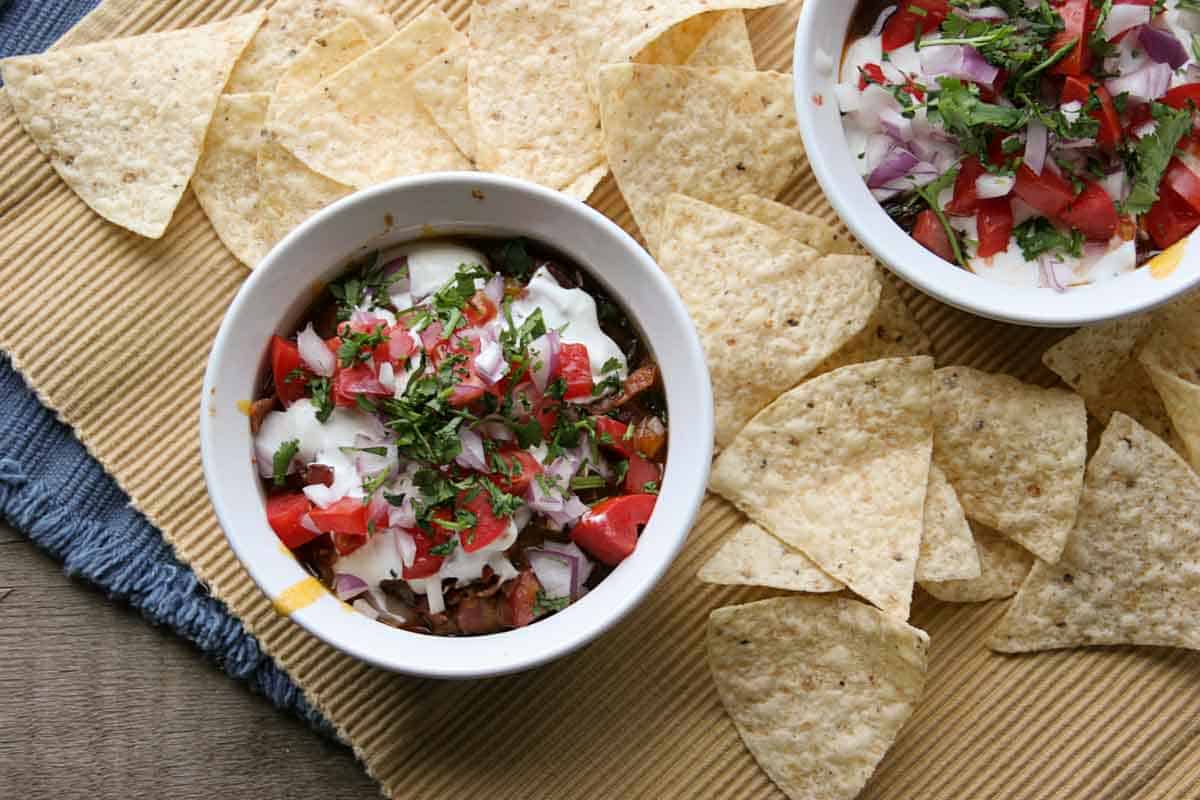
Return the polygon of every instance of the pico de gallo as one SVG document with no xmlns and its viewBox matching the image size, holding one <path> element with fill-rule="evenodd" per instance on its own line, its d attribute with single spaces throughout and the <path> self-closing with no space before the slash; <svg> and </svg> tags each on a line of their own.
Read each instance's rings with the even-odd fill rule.
<svg viewBox="0 0 1200 800">
<path fill-rule="evenodd" d="M 1010 284 L 1040 286 L 1059 291 L 1103 281 L 1130 271 L 1200 226 L 1200 0 L 904 0 L 860 6 L 852 23 L 836 90 L 848 143 L 867 185 L 892 218 L 930 251 L 973 272 Z"/>
<path fill-rule="evenodd" d="M 667 416 L 657 365 L 628 318 L 587 274 L 562 257 L 526 239 L 424 240 L 370 256 L 326 288 L 290 337 L 272 337 L 260 397 L 249 406 L 257 465 L 266 493 L 266 515 L 275 534 L 336 596 L 375 620 L 407 630 L 440 635 L 486 634 L 527 625 L 578 600 L 632 552 L 655 507 L 667 450 Z"/>
</svg>

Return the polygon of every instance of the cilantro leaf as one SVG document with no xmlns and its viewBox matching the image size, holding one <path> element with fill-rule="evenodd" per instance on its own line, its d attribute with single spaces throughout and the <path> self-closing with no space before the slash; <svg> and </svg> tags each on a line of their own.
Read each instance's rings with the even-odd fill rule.
<svg viewBox="0 0 1200 800">
<path fill-rule="evenodd" d="M 539 589 L 536 595 L 534 604 L 532 610 L 535 617 L 559 611 L 567 607 L 571 602 L 569 597 L 563 597 L 551 598 L 546 595 L 544 591 Z"/>
<path fill-rule="evenodd" d="M 1134 144 L 1128 160 L 1129 170 L 1134 177 L 1131 190 L 1123 205 L 1122 213 L 1139 214 L 1146 213 L 1157 200 L 1159 184 L 1180 141 L 1192 128 L 1192 112 L 1187 109 L 1176 110 L 1160 103 L 1153 103 L 1151 110 L 1157 125 L 1153 133 L 1142 137 Z"/>
<path fill-rule="evenodd" d="M 526 248 L 526 240 L 522 238 L 516 238 L 505 242 L 491 252 L 491 260 L 506 274 L 522 282 L 527 281 L 534 271 L 534 263 Z"/>
<path fill-rule="evenodd" d="M 273 455 L 272 463 L 273 469 L 273 481 L 276 486 L 284 486 L 291 463 L 299 451 L 300 444 L 298 439 L 291 439 L 282 443 Z"/>
<path fill-rule="evenodd" d="M 458 541 L 457 537 L 450 537 L 444 542 L 429 549 L 429 555 L 445 557 L 451 555 L 458 545 Z M 440 524 L 442 521 L 434 521 Z"/>
<path fill-rule="evenodd" d="M 315 377 L 308 380 L 307 387 L 311 395 L 311 400 L 316 411 L 316 417 L 319 422 L 323 423 L 327 421 L 331 415 L 334 408 L 331 390 L 331 383 L 328 377 Z"/>
<path fill-rule="evenodd" d="M 1077 257 L 1082 254 L 1083 234 L 1076 230 L 1065 232 L 1056 227 L 1045 217 L 1032 217 L 1014 228 L 1013 234 L 1026 261 L 1033 261 L 1045 253 L 1058 253 Z"/>
</svg>

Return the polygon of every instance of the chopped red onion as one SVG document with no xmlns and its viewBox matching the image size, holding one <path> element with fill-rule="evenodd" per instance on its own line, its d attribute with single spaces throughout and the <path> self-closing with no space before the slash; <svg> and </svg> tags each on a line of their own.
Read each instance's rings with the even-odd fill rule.
<svg viewBox="0 0 1200 800">
<path fill-rule="evenodd" d="M 508 364 L 504 361 L 502 345 L 495 341 L 484 341 L 481 345 L 480 350 L 475 359 L 475 366 L 477 372 L 487 385 L 492 385 L 501 380 L 508 370 Z"/>
<path fill-rule="evenodd" d="M 1035 118 L 1028 123 L 1024 155 L 1024 163 L 1036 174 L 1040 176 L 1045 164 L 1048 146 L 1048 129 L 1039 119 Z"/>
<path fill-rule="evenodd" d="M 374 523 L 375 528 L 383 528 L 388 519 L 389 511 L 389 504 L 383 497 L 381 492 L 374 492 L 368 504 L 367 515 L 368 520 Z"/>
<path fill-rule="evenodd" d="M 530 548 L 525 551 L 531 566 L 546 596 L 552 598 L 575 597 L 577 593 L 579 566 L 575 558 L 564 553 L 535 548 Z"/>
<path fill-rule="evenodd" d="M 350 605 L 356 611 L 372 620 L 377 620 L 381 613 L 373 607 L 366 599 L 359 598 L 354 600 Z"/>
<path fill-rule="evenodd" d="M 879 14 L 870 31 L 867 36 L 872 37 L 880 35 L 885 24 L 892 14 L 898 9 L 898 5 L 894 5 L 886 8 Z"/>
<path fill-rule="evenodd" d="M 994 6 L 988 6 L 980 8 L 966 9 L 960 12 L 965 16 L 971 19 L 978 20 L 986 20 L 1003 21 L 1009 18 L 1007 13 L 1001 8 Z"/>
<path fill-rule="evenodd" d="M 539 393 L 544 392 L 552 376 L 557 370 L 560 345 L 560 338 L 557 331 L 550 330 L 533 341 L 528 348 L 533 362 L 532 381 Z"/>
<path fill-rule="evenodd" d="M 913 139 L 913 125 L 912 121 L 893 109 L 886 109 L 880 113 L 880 122 L 885 132 L 899 143 L 906 143 Z"/>
<path fill-rule="evenodd" d="M 976 191 L 979 198 L 988 199 L 1006 196 L 1010 193 L 1014 186 L 1016 179 L 1012 176 L 985 173 L 976 178 Z"/>
<path fill-rule="evenodd" d="M 378 313 L 359 308 L 355 308 L 352 312 L 349 321 L 353 326 L 355 324 L 374 327 L 380 325 L 385 325 L 390 324 L 389 320 Z"/>
<path fill-rule="evenodd" d="M 1138 40 L 1149 56 L 1157 62 L 1168 64 L 1172 70 L 1178 69 L 1189 61 L 1188 51 L 1171 32 L 1160 29 L 1147 24 L 1142 26 L 1138 35 Z"/>
<path fill-rule="evenodd" d="M 490 419 L 480 423 L 476 427 L 480 434 L 497 441 L 512 441 L 514 438 L 512 431 L 506 424 L 498 420 Z"/>
<path fill-rule="evenodd" d="M 932 46 L 932 42 L 930 46 L 922 48 L 920 55 L 922 71 L 929 77 L 947 76 L 954 77 L 991 87 L 999 75 L 999 69 L 988 62 L 976 48 L 966 45 Z"/>
<path fill-rule="evenodd" d="M 297 336 L 297 344 L 301 360 L 308 369 L 318 376 L 331 377 L 334 373 L 336 366 L 336 358 L 323 339 L 315 332 L 310 322 Z"/>
<path fill-rule="evenodd" d="M 333 582 L 333 586 L 334 592 L 337 598 L 344 601 L 361 594 L 369 588 L 368 584 L 360 577 L 347 573 L 339 573 L 334 575 Z"/>
<path fill-rule="evenodd" d="M 484 294 L 499 308 L 503 300 L 504 288 L 505 285 L 503 276 L 499 274 L 495 274 L 488 280 L 483 289 Z"/>
<path fill-rule="evenodd" d="M 1083 104 L 1079 101 L 1071 101 L 1060 106 L 1060 110 L 1065 118 L 1072 123 L 1076 122 L 1080 116 Z"/>
<path fill-rule="evenodd" d="M 1106 39 L 1110 41 L 1114 39 L 1123 32 L 1135 27 L 1148 24 L 1151 19 L 1151 8 L 1144 6 L 1124 3 L 1114 4 L 1101 29 Z"/>
<path fill-rule="evenodd" d="M 415 561 L 417 549 L 414 537 L 406 530 L 393 531 L 395 547 L 402 563 L 406 567 L 411 567 Z"/>
<path fill-rule="evenodd" d="M 871 173 L 868 178 L 867 183 L 870 188 L 880 188 L 908 174 L 920 162 L 916 155 L 901 147 L 894 147 L 879 165 Z"/>
<path fill-rule="evenodd" d="M 860 106 L 861 93 L 856 83 L 837 83 L 834 88 L 835 95 L 838 102 L 839 109 L 844 113 L 849 113 L 859 110 Z"/>
<path fill-rule="evenodd" d="M 1128 91 L 1131 100 L 1148 103 L 1160 97 L 1168 91 L 1172 76 L 1172 69 L 1168 64 L 1155 62 L 1146 65 L 1127 75 L 1105 81 L 1105 87 L 1114 97 Z"/>
<path fill-rule="evenodd" d="M 548 551 L 562 553 L 576 559 L 579 566 L 577 578 L 579 583 L 574 587 L 576 596 L 582 595 L 585 590 L 583 586 L 594 568 L 594 564 L 574 542 L 561 543 L 547 538 L 543 543 L 542 548 Z"/>
<path fill-rule="evenodd" d="M 389 504 L 388 513 L 388 527 L 396 528 L 409 529 L 416 527 L 416 520 L 415 513 L 410 496 L 406 495 L 399 506 Z"/>
<path fill-rule="evenodd" d="M 1062 283 L 1056 273 L 1055 268 L 1059 262 L 1056 258 L 1045 255 L 1041 255 L 1038 260 L 1039 268 L 1039 285 L 1043 288 L 1051 288 L 1060 293 L 1065 292 L 1066 288 Z"/>
<path fill-rule="evenodd" d="M 547 519 L 561 527 L 572 525 L 581 517 L 591 509 L 572 493 L 565 502 L 561 511 L 549 511 L 544 513 Z"/>
<path fill-rule="evenodd" d="M 313 533 L 319 534 L 323 532 L 315 523 L 312 519 L 309 513 L 304 513 L 299 520 L 301 526 L 306 530 Z"/>
<path fill-rule="evenodd" d="M 482 439 L 479 434 L 463 424 L 459 429 L 458 433 L 461 446 L 461 452 L 455 459 L 455 463 L 466 468 L 483 472 L 487 472 L 487 467 Z"/>
<path fill-rule="evenodd" d="M 386 387 L 373 375 L 364 374 L 361 378 L 353 376 L 341 383 L 341 390 L 350 395 L 359 393 L 363 394 L 380 396 L 392 394 L 392 390 Z"/>
</svg>

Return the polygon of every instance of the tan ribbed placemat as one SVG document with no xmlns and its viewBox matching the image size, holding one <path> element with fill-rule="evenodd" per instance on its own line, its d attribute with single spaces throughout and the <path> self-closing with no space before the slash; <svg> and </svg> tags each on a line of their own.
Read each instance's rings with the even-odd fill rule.
<svg viewBox="0 0 1200 800">
<path fill-rule="evenodd" d="M 710 588 L 694 580 L 695 571 L 738 517 L 729 506 L 710 497 L 687 546 L 657 591 L 622 624 L 583 651 L 531 673 L 486 681 L 443 683 L 392 676 L 337 653 L 275 613 L 227 548 L 207 500 L 201 474 L 197 430 L 201 378 L 210 343 L 245 271 L 221 245 L 189 191 L 163 239 L 151 242 L 100 220 L 60 181 L 5 106 L 0 120 L 0 347 L 172 543 L 178 553 L 245 624 L 348 741 L 387 793 L 406 798 L 474 797 L 478 798 L 777 797 L 723 713 L 707 673 L 702 646 L 704 622 L 710 608 L 762 596 L 757 591 Z M 868 798 L 1106 798 L 1136 800 L 1200 797 L 1200 653 L 1149 648 L 1109 648 L 1012 657 L 991 654 L 983 642 L 1002 605 L 941 605 L 918 591 L 912 622 L 932 634 L 927 695 L 862 796 Z M 933 340 L 939 363 L 965 363 L 1046 383 L 1054 378 L 1039 365 L 1040 351 L 1062 334 L 980 321 L 946 308 L 905 287 L 904 294 Z M 107 0 L 63 40 L 74 43 L 208 22 L 251 9 L 255 2 Z M 787 70 L 798 1 L 748 15 L 759 67 Z M 832 221 L 834 216 L 808 173 L 782 198 Z M 630 218 L 609 178 L 592 203 L 630 228 Z M 470 3 L 452 0 L 444 8 L 463 27 Z M 399 19 L 414 15 L 423 1 L 396 3 Z"/>
</svg>

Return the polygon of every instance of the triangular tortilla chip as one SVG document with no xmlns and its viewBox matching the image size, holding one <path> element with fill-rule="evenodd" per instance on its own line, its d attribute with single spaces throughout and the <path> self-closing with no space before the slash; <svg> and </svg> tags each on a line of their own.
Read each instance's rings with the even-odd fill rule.
<svg viewBox="0 0 1200 800">
<path fill-rule="evenodd" d="M 347 18 L 334 27 L 317 35 L 289 62 L 277 81 L 268 117 L 273 118 L 283 106 L 301 96 L 308 89 L 315 86 L 369 50 L 372 46 L 360 25 L 353 19 Z"/>
<path fill-rule="evenodd" d="M 259 191 L 257 159 L 270 96 L 265 93 L 222 96 L 208 130 L 203 153 L 192 180 L 193 191 L 219 237 L 229 250 L 246 266 L 253 268 L 266 253 L 273 242 L 267 240 L 257 206 Z"/>
<path fill-rule="evenodd" d="M 685 302 L 701 336 L 713 382 L 717 446 L 726 446 L 748 420 L 783 391 L 795 385 L 860 330 L 877 306 L 880 289 L 873 260 L 862 256 L 825 256 L 772 230 L 715 206 L 676 194 L 666 205 L 660 263 Z"/>
<path fill-rule="evenodd" d="M 927 354 L 931 344 L 897 289 L 893 279 L 879 266 L 877 273 L 881 286 L 880 301 L 874 313 L 860 332 L 814 369 L 812 374 L 817 375 L 848 364 L 898 356 Z M 865 251 L 848 237 L 840 235 L 834 227 L 818 217 L 802 212 L 784 204 L 755 195 L 744 195 L 738 198 L 736 211 L 741 214 L 802 242 L 824 253 L 840 253 L 865 255 Z"/>
<path fill-rule="evenodd" d="M 785 393 L 753 419 L 714 463 L 710 488 L 730 500 L 756 522 L 811 558 L 820 568 L 878 607 L 901 619 L 907 619 L 921 534 L 932 443 L 931 398 L 932 358 L 921 356 L 881 360 L 842 368 L 809 381 Z"/>
<path fill-rule="evenodd" d="M 721 585 L 740 585 L 761 586 L 793 591 L 817 593 L 836 592 L 846 587 L 825 573 L 800 551 L 793 548 L 752 522 L 746 522 L 726 539 L 719 549 L 700 569 L 697 577 L 703 582 Z"/>
<path fill-rule="evenodd" d="M 236 60 L 262 22 L 262 11 L 203 26 L 101 42 L 0 61 L 7 94 L 21 123 L 63 179 L 93 210 L 112 222 L 149 238 L 161 238 L 195 170 L 210 120 Z"/>
<path fill-rule="evenodd" d="M 227 87 L 227 93 L 275 92 L 277 82 L 293 60 L 299 57 L 311 40 L 346 19 L 354 20 L 372 46 L 386 40 L 396 30 L 393 22 L 377 0 L 276 0 L 269 9 L 265 23 L 237 64 Z"/>
<path fill-rule="evenodd" d="M 466 41 L 464 35 L 454 29 L 444 13 L 432 6 L 379 46 L 365 53 L 311 89 L 287 101 L 270 120 L 270 127 L 278 141 L 312 169 L 335 181 L 360 188 L 392 178 L 440 170 L 470 169 L 470 164 L 419 103 L 411 80 L 414 69 Z"/>
<path fill-rule="evenodd" d="M 608 173 L 608 166 L 606 162 L 601 164 L 584 173 L 573 182 L 561 190 L 565 194 L 582 201 L 587 201 L 597 186 Z"/>
<path fill-rule="evenodd" d="M 1088 645 L 1137 644 L 1200 649 L 1200 479 L 1185 461 L 1158 438 L 1122 413 L 1114 414 L 1089 465 L 1077 523 L 1058 564 L 1037 563 L 993 635 L 988 646 L 1005 653 Z"/>
<path fill-rule="evenodd" d="M 733 195 L 752 193 L 773 197 L 792 179 L 803 160 L 803 148 L 794 116 L 791 77 L 779 73 L 634 64 L 607 66 L 601 72 L 601 114 L 608 162 L 651 253 L 658 254 L 664 203 L 672 193 L 684 194 L 703 201 L 720 204 Z"/>
<path fill-rule="evenodd" d="M 598 113 L 589 97 L 577 46 L 581 27 L 592 23 L 561 0 L 477 0 L 472 7 L 469 31 L 469 109 L 476 142 L 476 162 L 479 169 L 524 178 L 558 190 L 573 186 L 573 196 L 587 195 L 600 178 L 585 186 L 580 177 L 593 174 L 604 158 Z"/>
<path fill-rule="evenodd" d="M 709 667 L 722 702 L 750 753 L 783 793 L 794 800 L 852 800 L 857 797 L 920 700 L 926 682 L 928 634 L 849 598 L 795 596 L 715 609 L 709 617 L 706 639 Z"/>
<path fill-rule="evenodd" d="M 676 25 L 643 48 L 632 60 L 639 63 L 704 67 L 728 67 L 747 70 L 756 70 L 749 34 L 742 11 L 708 12 L 691 17 Z"/>
<path fill-rule="evenodd" d="M 1195 469 L 1200 463 L 1200 310 L 1188 305 L 1177 304 L 1159 312 L 1156 328 L 1138 355 L 1138 361 L 1148 374 L 1170 417 L 1172 428 L 1181 441 L 1181 449 Z"/>
<path fill-rule="evenodd" d="M 976 522 L 971 522 L 970 527 L 973 535 L 981 572 L 977 578 L 942 581 L 921 581 L 920 586 L 934 597 L 944 602 L 969 603 L 1001 599 L 1015 595 L 1036 561 L 1033 555 L 1006 537 Z"/>
<path fill-rule="evenodd" d="M 938 465 L 931 464 L 924 510 L 924 525 L 915 574 L 917 581 L 938 581 L 980 578 L 981 566 L 970 527 L 953 488 Z"/>
<path fill-rule="evenodd" d="M 257 173 L 259 184 L 258 210 L 262 218 L 263 236 L 272 245 L 309 217 L 326 206 L 352 192 L 352 188 L 333 181 L 311 170 L 268 135 L 264 139 L 258 154 Z"/>
<path fill-rule="evenodd" d="M 434 120 L 452 140 L 469 160 L 474 160 L 476 148 L 473 128 L 470 121 L 468 97 L 468 46 L 464 44 L 448 51 L 415 70 L 412 78 L 417 97 Z"/>
<path fill-rule="evenodd" d="M 1005 534 L 1043 560 L 1056 561 L 1074 521 L 1082 484 L 1087 442 L 1086 413 L 1082 399 L 1072 392 L 1029 385 L 1007 375 L 995 375 L 964 367 L 939 368 L 934 381 L 935 458 L 956 491 L 966 515 Z"/>
</svg>

